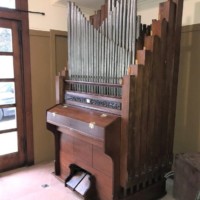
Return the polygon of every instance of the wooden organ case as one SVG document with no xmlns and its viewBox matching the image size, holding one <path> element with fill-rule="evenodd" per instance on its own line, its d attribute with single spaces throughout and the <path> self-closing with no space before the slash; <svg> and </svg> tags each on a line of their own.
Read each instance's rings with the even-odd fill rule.
<svg viewBox="0 0 200 200">
<path fill-rule="evenodd" d="M 170 0 L 159 4 L 159 20 L 152 20 L 152 24 L 148 26 L 141 23 L 140 17 L 136 15 L 136 0 L 108 0 L 88 21 L 75 4 L 69 2 L 68 11 L 68 54 L 69 64 L 68 69 L 56 77 L 56 95 L 57 105 L 47 110 L 47 128 L 55 135 L 55 172 L 68 186 L 86 199 L 97 200 L 152 200 L 162 197 L 165 193 L 165 174 L 170 171 L 173 160 L 173 142 L 179 62 L 181 27 L 183 0 Z"/>
</svg>

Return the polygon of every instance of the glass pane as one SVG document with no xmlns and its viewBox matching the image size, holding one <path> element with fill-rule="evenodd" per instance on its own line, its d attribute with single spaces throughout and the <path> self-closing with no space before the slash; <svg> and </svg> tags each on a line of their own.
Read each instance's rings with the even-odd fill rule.
<svg viewBox="0 0 200 200">
<path fill-rule="evenodd" d="M 14 107 L 10 107 L 12 108 L 0 108 L 0 131 L 11 129 L 17 128 L 16 125 L 17 127 L 16 123 L 17 125 L 16 120 L 16 108 Z"/>
<path fill-rule="evenodd" d="M 17 132 L 12 132 L 8 133 L 0 134 L 0 156 L 12 153 L 18 152 L 18 143 Z"/>
<path fill-rule="evenodd" d="M 7 28 L 0 28 L 0 51 L 3 52 L 13 52 L 12 39 L 12 30 Z"/>
<path fill-rule="evenodd" d="M 6 105 L 15 104 L 15 90 L 14 83 L 12 82 L 0 82 L 0 105 Z"/>
<path fill-rule="evenodd" d="M 1 0 L 0 3 L 0 7 L 10 8 L 14 9 L 15 7 L 16 9 L 15 0 Z"/>
<path fill-rule="evenodd" d="M 13 63 L 13 56 L 0 56 L 0 78 L 14 78 Z"/>
</svg>

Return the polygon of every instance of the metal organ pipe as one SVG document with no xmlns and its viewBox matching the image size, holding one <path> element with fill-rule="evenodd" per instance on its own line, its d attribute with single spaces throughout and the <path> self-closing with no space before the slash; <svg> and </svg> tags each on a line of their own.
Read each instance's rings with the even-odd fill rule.
<svg viewBox="0 0 200 200">
<path fill-rule="evenodd" d="M 120 96 L 121 94 L 120 88 L 110 87 L 111 85 L 120 84 L 120 80 L 127 72 L 128 67 L 135 62 L 135 43 L 137 37 L 138 37 L 140 25 L 140 18 L 136 16 L 137 7 L 136 4 L 136 0 L 108 0 L 107 11 L 105 10 L 106 6 L 102 6 L 102 12 L 98 11 L 96 15 L 92 17 L 93 25 L 89 21 L 75 4 L 70 1 L 68 5 L 68 46 L 69 56 L 68 60 L 69 76 L 69 80 L 75 81 L 100 83 L 105 85 L 89 84 L 83 85 L 81 83 L 71 84 L 71 90 L 90 93 L 96 93 L 101 95 Z M 107 12 L 107 18 L 103 16 Z M 102 23 L 101 19 L 105 19 Z"/>
</svg>

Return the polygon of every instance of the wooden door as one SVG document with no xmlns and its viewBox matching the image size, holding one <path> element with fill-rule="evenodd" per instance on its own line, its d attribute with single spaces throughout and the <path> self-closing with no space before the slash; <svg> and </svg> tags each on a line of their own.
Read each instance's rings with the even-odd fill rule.
<svg viewBox="0 0 200 200">
<path fill-rule="evenodd" d="M 3 171 L 21 166 L 23 166 L 25 162 L 25 135 L 24 131 L 25 127 L 24 120 L 25 122 L 24 115 L 25 110 L 24 105 L 24 100 L 23 77 L 22 57 L 21 40 L 21 26 L 20 21 L 0 19 L 0 172 Z"/>
</svg>

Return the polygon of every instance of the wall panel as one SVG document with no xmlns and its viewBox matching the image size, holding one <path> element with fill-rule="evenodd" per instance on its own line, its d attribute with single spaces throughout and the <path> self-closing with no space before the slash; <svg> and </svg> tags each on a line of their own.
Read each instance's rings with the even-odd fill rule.
<svg viewBox="0 0 200 200">
<path fill-rule="evenodd" d="M 180 68 L 179 77 L 178 94 L 177 101 L 176 120 L 175 131 L 174 152 L 187 152 L 200 151 L 200 54 L 199 56 L 200 49 L 200 26 L 198 23 L 197 25 L 187 26 L 183 27 L 182 34 L 181 47 Z"/>
<path fill-rule="evenodd" d="M 54 156 L 54 147 L 53 136 L 47 131 L 46 126 L 46 109 L 53 106 L 52 95 L 52 87 L 53 87 L 51 78 L 50 57 L 50 32 L 32 31 L 31 29 L 30 34 L 30 39 L 31 61 L 32 87 L 32 92 L 33 114 L 33 125 L 34 145 L 35 163 L 44 161 L 53 160 Z"/>
</svg>

